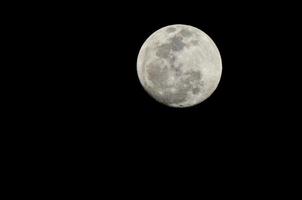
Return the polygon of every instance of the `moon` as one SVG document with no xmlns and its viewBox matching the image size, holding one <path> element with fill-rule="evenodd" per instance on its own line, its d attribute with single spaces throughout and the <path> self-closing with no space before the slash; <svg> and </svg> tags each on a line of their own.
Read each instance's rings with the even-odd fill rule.
<svg viewBox="0 0 302 200">
<path fill-rule="evenodd" d="M 188 107 L 196 105 L 207 99 L 216 89 L 219 83 L 222 72 L 222 63 L 219 51 L 212 39 L 205 33 L 199 29 L 188 25 L 177 24 L 164 27 L 154 32 L 143 44 L 139 52 L 137 60 L 137 72 L 139 80 L 146 92 L 157 101 L 165 105 L 172 107 Z"/>
</svg>

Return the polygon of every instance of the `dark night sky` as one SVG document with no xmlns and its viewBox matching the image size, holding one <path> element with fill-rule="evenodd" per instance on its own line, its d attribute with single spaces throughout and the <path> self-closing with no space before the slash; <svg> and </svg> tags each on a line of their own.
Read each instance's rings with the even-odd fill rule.
<svg viewBox="0 0 302 200">
<path fill-rule="evenodd" d="M 272 130 L 290 129 L 285 120 L 292 110 L 291 106 L 293 99 L 289 96 L 296 90 L 286 85 L 297 85 L 294 79 L 284 80 L 279 77 L 288 77 L 295 67 L 293 59 L 288 59 L 289 55 L 293 56 L 296 52 L 288 51 L 291 38 L 295 38 L 292 30 L 296 25 L 297 14 L 294 10 L 285 18 L 281 11 L 291 11 L 292 7 L 277 5 L 251 4 L 211 3 L 199 5 L 191 4 L 164 3 L 158 4 L 154 2 L 134 4 L 128 2 L 116 5 L 99 3 L 94 5 L 72 4 L 61 5 L 54 8 L 46 7 L 38 12 L 45 17 L 32 16 L 36 23 L 31 23 L 37 30 L 33 36 L 41 39 L 39 45 L 48 47 L 47 52 L 39 51 L 39 64 L 44 63 L 45 69 L 40 77 L 42 81 L 48 80 L 46 85 L 39 91 L 49 91 L 35 101 L 45 100 L 38 113 L 48 113 L 47 128 L 63 127 L 59 130 L 67 131 L 68 135 L 59 135 L 67 139 L 74 138 L 99 141 L 107 137 L 113 141 L 117 138 L 121 143 L 124 141 L 141 144 L 155 142 L 175 140 L 177 144 L 188 146 L 202 142 L 206 145 L 227 147 L 227 144 L 244 146 L 259 142 L 264 144 L 270 140 L 283 138 Z M 166 107 L 153 100 L 143 89 L 138 79 L 136 71 L 136 59 L 141 46 L 150 34 L 162 27 L 172 24 L 186 24 L 194 26 L 204 31 L 214 40 L 220 51 L 223 65 L 221 82 L 212 96 L 204 102 L 194 107 L 179 109 Z M 89 136 L 84 136 L 82 132 L 87 132 Z M 286 37 L 289 41 L 279 40 Z"/>
<path fill-rule="evenodd" d="M 299 99 L 296 94 L 300 94 L 300 73 L 296 73 L 300 66 L 296 61 L 300 57 L 294 47 L 299 47 L 297 40 L 298 30 L 298 6 L 275 2 L 265 4 L 261 1 L 234 3 L 227 1 L 184 1 L 180 3 L 173 1 L 156 1 L 96 3 L 71 2 L 73 3 L 47 4 L 30 6 L 35 12 L 21 8 L 27 17 L 17 17 L 15 40 L 23 42 L 18 49 L 24 56 L 11 59 L 22 61 L 21 69 L 12 68 L 26 78 L 29 85 L 21 83 L 17 86 L 25 91 L 13 101 L 19 112 L 10 112 L 24 123 L 15 123 L 10 128 L 21 127 L 20 136 L 12 134 L 14 145 L 17 139 L 33 152 L 18 151 L 17 155 L 24 154 L 25 161 L 16 166 L 26 166 L 31 156 L 37 165 L 27 165 L 34 170 L 50 168 L 40 173 L 55 177 L 55 186 L 58 182 L 67 185 L 62 177 L 76 183 L 80 180 L 79 173 L 85 173 L 85 177 L 93 177 L 93 181 L 82 181 L 82 184 L 103 181 L 103 175 L 109 177 L 105 185 L 114 189 L 113 194 L 121 192 L 110 185 L 109 181 L 130 187 L 127 180 L 135 181 L 142 187 L 148 187 L 141 183 L 154 179 L 155 185 L 165 184 L 163 177 L 178 183 L 178 174 L 203 181 L 205 176 L 209 176 L 209 183 L 216 182 L 229 186 L 230 179 L 245 187 L 241 182 L 253 180 L 266 184 L 263 177 L 274 181 L 278 179 L 279 172 L 275 167 L 295 161 L 293 152 L 299 152 L 297 146 L 293 144 L 297 136 L 295 126 L 299 119 L 296 115 L 300 113 Z M 212 38 L 220 51 L 223 65 L 222 77 L 219 86 L 212 96 L 204 102 L 194 107 L 179 109 L 164 106 L 152 99 L 141 86 L 136 73 L 136 61 L 141 46 L 150 34 L 162 27 L 172 24 L 186 24 L 194 26 L 202 30 Z M 39 174 L 40 180 L 49 180 Z M 133 175 L 140 177 L 134 180 Z M 237 186 L 231 189 L 240 190 Z"/>
<path fill-rule="evenodd" d="M 150 121 L 163 123 L 165 128 L 169 129 L 170 124 L 177 124 L 181 126 L 204 127 L 207 133 L 212 128 L 226 127 L 225 131 L 239 130 L 237 124 L 243 124 L 246 129 L 258 129 L 268 123 L 267 118 L 274 117 L 285 109 L 279 105 L 287 97 L 279 93 L 286 87 L 279 80 L 280 75 L 284 73 L 283 67 L 289 63 L 288 59 L 282 59 L 287 52 L 279 50 L 287 48 L 288 43 L 279 39 L 287 34 L 295 22 L 288 20 L 295 17 L 295 11 L 285 19 L 280 13 L 281 7 L 277 5 L 251 4 L 237 4 L 223 3 L 218 6 L 213 3 L 193 6 L 189 4 L 181 5 L 168 3 L 159 5 L 154 2 L 152 4 L 142 3 L 134 5 L 123 3 L 118 6 L 98 4 L 94 5 L 68 5 L 56 10 L 56 17 L 46 19 L 56 28 L 47 30 L 50 37 L 50 43 L 53 47 L 54 59 L 58 82 L 60 100 L 56 100 L 59 105 L 59 112 L 78 121 L 84 120 L 91 121 L 107 121 L 135 126 L 136 121 L 150 127 L 146 121 Z M 140 47 L 149 35 L 160 28 L 170 24 L 186 24 L 194 26 L 204 31 L 214 40 L 220 51 L 222 57 L 223 67 L 222 79 L 215 93 L 202 104 L 190 108 L 178 109 L 166 107 L 156 102 L 144 91 L 139 82 L 136 72 L 136 60 Z M 290 8 L 282 7 L 284 11 Z"/>
</svg>

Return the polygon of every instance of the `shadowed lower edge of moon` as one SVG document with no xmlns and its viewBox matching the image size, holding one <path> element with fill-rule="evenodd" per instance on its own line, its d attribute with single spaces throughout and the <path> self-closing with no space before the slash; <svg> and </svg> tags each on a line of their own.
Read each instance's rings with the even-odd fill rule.
<svg viewBox="0 0 302 200">
<path fill-rule="evenodd" d="M 168 69 L 167 65 L 163 68 L 159 68 L 161 66 L 150 64 L 147 69 L 147 73 L 148 79 L 152 84 L 154 86 L 148 86 L 148 90 L 154 98 L 163 103 L 170 106 L 172 105 L 177 106 L 184 104 L 187 100 L 189 92 L 193 95 L 199 95 L 205 83 L 202 80 L 202 75 L 200 71 L 196 71 L 192 70 L 184 72 L 181 72 L 181 75 L 176 75 L 175 71 Z M 173 76 L 176 80 L 169 84 L 169 77 Z M 170 75 L 172 73 L 175 75 Z"/>
</svg>

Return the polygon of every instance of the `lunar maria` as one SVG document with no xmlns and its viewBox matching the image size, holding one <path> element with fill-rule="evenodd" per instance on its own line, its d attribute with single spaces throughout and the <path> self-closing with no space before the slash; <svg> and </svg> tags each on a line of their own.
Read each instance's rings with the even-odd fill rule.
<svg viewBox="0 0 302 200">
<path fill-rule="evenodd" d="M 222 72 L 222 63 L 219 51 L 212 39 L 204 32 L 192 26 L 178 24 L 164 27 L 156 31 L 145 41 L 140 50 L 137 60 L 137 72 L 140 82 L 147 93 L 157 101 L 165 105 L 172 107 L 186 107 L 193 106 L 202 102 L 211 96 L 218 86 Z"/>
</svg>

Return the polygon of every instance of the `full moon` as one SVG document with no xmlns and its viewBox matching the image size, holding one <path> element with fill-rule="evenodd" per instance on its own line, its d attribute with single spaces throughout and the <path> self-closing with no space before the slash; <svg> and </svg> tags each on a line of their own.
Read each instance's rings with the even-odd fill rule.
<svg viewBox="0 0 302 200">
<path fill-rule="evenodd" d="M 140 82 L 147 93 L 157 101 L 165 105 L 172 107 L 189 107 L 200 103 L 207 99 L 216 89 L 220 80 L 222 72 L 222 63 L 219 51 L 212 39 L 204 32 L 192 26 L 179 24 L 164 27 L 153 33 L 143 44 L 139 52 L 137 60 L 137 72 Z"/>
</svg>

